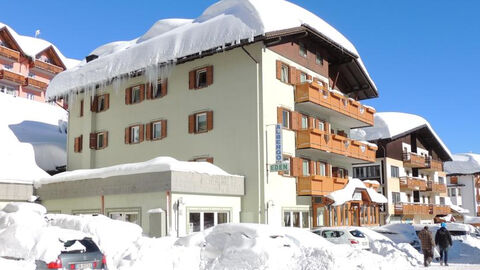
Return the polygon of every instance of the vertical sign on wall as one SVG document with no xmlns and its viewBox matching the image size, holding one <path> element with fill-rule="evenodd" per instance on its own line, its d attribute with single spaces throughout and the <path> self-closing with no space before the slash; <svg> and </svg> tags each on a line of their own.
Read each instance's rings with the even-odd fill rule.
<svg viewBox="0 0 480 270">
<path fill-rule="evenodd" d="M 276 163 L 278 164 L 282 163 L 283 159 L 283 154 L 282 156 L 283 151 L 282 138 L 282 125 L 280 124 L 276 124 L 275 127 L 275 151 Z"/>
</svg>

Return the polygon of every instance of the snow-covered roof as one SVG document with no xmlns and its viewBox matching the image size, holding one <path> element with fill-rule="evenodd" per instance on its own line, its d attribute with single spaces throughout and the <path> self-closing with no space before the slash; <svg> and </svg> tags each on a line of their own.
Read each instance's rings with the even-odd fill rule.
<svg viewBox="0 0 480 270">
<path fill-rule="evenodd" d="M 0 182 L 9 182 L 32 183 L 35 178 L 49 176 L 45 171 L 51 170 L 55 170 L 57 166 L 61 166 L 66 165 L 66 142 L 67 112 L 58 106 L 34 101 L 5 94 L 0 93 L 0 135 Z"/>
<path fill-rule="evenodd" d="M 467 209 L 465 209 L 457 205 L 453 204 L 450 197 L 445 197 L 445 205 L 451 206 L 450 207 L 451 209 L 458 213 L 463 214 L 468 214 L 469 212 L 469 210 Z"/>
<path fill-rule="evenodd" d="M 56 46 L 49 42 L 45 40 L 38 38 L 27 36 L 21 35 L 19 34 L 6 24 L 0 22 L 0 29 L 6 27 L 12 36 L 19 46 L 22 52 L 33 59 L 36 59 L 37 55 L 45 50 L 50 47 L 52 47 L 58 55 L 61 60 L 67 69 L 71 68 L 79 64 L 80 62 L 79 60 L 68 58 L 64 56 Z"/>
<path fill-rule="evenodd" d="M 100 57 L 90 62 L 84 61 L 74 69 L 61 73 L 53 79 L 47 90 L 47 99 L 64 96 L 72 91 L 76 92 L 94 88 L 96 84 L 103 84 L 109 79 L 141 69 L 156 69 L 159 64 L 169 62 L 187 56 L 218 48 L 220 50 L 228 44 L 239 44 L 241 40 L 248 40 L 253 43 L 255 37 L 260 37 L 272 32 L 304 26 L 308 26 L 318 32 L 343 50 L 357 57 L 356 61 L 370 81 L 371 85 L 376 86 L 369 76 L 356 49 L 350 41 L 334 28 L 316 15 L 296 5 L 284 0 L 222 0 L 207 8 L 202 15 L 193 20 L 185 19 L 171 19 L 161 20 L 154 24 L 151 29 L 139 38 L 129 41 L 118 41 L 101 46 L 91 53 Z"/>
<path fill-rule="evenodd" d="M 452 161 L 446 162 L 444 164 L 444 168 L 447 174 L 471 174 L 480 173 L 480 154 L 468 153 L 460 153 L 452 155 L 453 159 Z"/>
<path fill-rule="evenodd" d="M 108 167 L 93 169 L 85 169 L 70 171 L 47 177 L 42 177 L 35 182 L 35 186 L 38 187 L 44 184 L 90 179 L 105 178 L 116 176 L 156 172 L 174 171 L 183 172 L 191 172 L 203 174 L 227 176 L 232 176 L 220 168 L 208 162 L 193 162 L 179 161 L 171 157 L 158 157 L 148 161 L 135 163 L 122 164 Z"/>
<path fill-rule="evenodd" d="M 360 180 L 356 178 L 350 178 L 348 182 L 344 188 L 340 190 L 334 191 L 326 196 L 334 201 L 333 205 L 336 206 L 341 205 L 349 201 L 354 200 L 354 195 L 356 191 L 361 190 L 365 190 L 368 194 L 372 202 L 379 203 L 387 203 L 387 199 L 383 194 L 377 193 L 374 189 L 366 187 L 366 185 Z"/>
<path fill-rule="evenodd" d="M 412 114 L 400 112 L 376 112 L 374 120 L 375 126 L 356 129 L 352 129 L 350 134 L 353 139 L 358 140 L 376 141 L 382 139 L 391 139 L 393 140 L 414 131 L 425 127 L 429 130 L 443 150 L 451 159 L 451 154 L 449 150 L 427 120 L 420 116 Z"/>
</svg>

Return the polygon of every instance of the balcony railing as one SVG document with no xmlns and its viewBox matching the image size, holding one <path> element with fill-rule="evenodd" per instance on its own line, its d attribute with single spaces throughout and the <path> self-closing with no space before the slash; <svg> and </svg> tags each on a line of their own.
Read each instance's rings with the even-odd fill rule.
<svg viewBox="0 0 480 270">
<path fill-rule="evenodd" d="M 431 211 L 430 209 L 430 213 L 436 216 L 437 215 L 447 215 L 451 213 L 450 207 L 449 206 L 441 205 L 430 205 Z"/>
<path fill-rule="evenodd" d="M 35 60 L 35 61 L 31 63 L 31 68 L 36 68 L 41 70 L 46 71 L 53 74 L 57 74 L 63 71 L 65 69 L 62 67 L 58 66 L 39 60 Z"/>
<path fill-rule="evenodd" d="M 477 216 L 480 216 L 480 206 L 477 206 Z"/>
<path fill-rule="evenodd" d="M 46 90 L 48 85 L 47 83 L 40 81 L 31 77 L 28 77 L 25 79 L 24 86 L 34 88 L 40 90 Z"/>
<path fill-rule="evenodd" d="M 429 215 L 430 213 L 430 206 L 426 204 L 419 204 L 405 203 L 401 203 L 399 204 L 395 204 L 394 209 L 394 214 L 397 215 Z"/>
<path fill-rule="evenodd" d="M 12 83 L 19 85 L 21 85 L 24 83 L 25 79 L 26 78 L 22 75 L 5 69 L 1 69 L 0 72 L 0 80 L 5 80 Z"/>
<path fill-rule="evenodd" d="M 404 152 L 403 155 L 403 162 L 405 167 L 419 168 L 423 168 L 426 167 L 426 161 L 424 156 L 411 152 Z"/>
<path fill-rule="evenodd" d="M 404 176 L 406 177 L 400 177 L 400 187 L 406 189 L 412 190 L 416 190 L 425 191 L 427 188 L 427 184 L 425 180 L 419 179 L 412 177 Z"/>
<path fill-rule="evenodd" d="M 374 162 L 377 147 L 373 145 L 360 142 L 335 134 L 330 134 L 318 129 L 309 129 L 307 130 L 301 130 L 297 131 L 297 149 L 306 149 L 311 148 L 357 159 L 365 161 Z"/>
<path fill-rule="evenodd" d="M 304 102 L 310 102 L 343 114 L 361 121 L 369 125 L 374 125 L 374 117 L 375 109 L 365 106 L 360 103 L 337 92 L 332 92 L 315 82 L 309 83 L 296 84 L 295 98 L 295 102 L 299 103 Z"/>
<path fill-rule="evenodd" d="M 429 156 L 429 157 L 426 158 L 426 165 L 424 169 L 426 170 L 433 171 L 443 171 L 443 162 L 436 160 Z"/>
<path fill-rule="evenodd" d="M 20 52 L 0 45 L 0 56 L 2 56 L 4 58 L 17 62 L 19 62 L 20 56 Z"/>
<path fill-rule="evenodd" d="M 427 183 L 427 187 L 426 191 L 431 191 L 437 193 L 445 193 L 447 190 L 447 188 L 445 184 L 436 183 L 432 181 L 428 181 Z"/>
<path fill-rule="evenodd" d="M 347 179 L 331 177 L 329 176 L 311 175 L 313 176 L 304 176 L 298 177 L 297 184 L 297 195 L 302 196 L 315 196 L 326 195 L 334 191 L 339 190 L 344 188 L 347 182 Z"/>
</svg>

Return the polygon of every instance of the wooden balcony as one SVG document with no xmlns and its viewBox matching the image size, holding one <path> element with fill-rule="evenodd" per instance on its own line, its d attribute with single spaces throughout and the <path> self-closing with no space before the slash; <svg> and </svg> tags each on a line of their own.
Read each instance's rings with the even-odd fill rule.
<svg viewBox="0 0 480 270">
<path fill-rule="evenodd" d="M 422 169 L 429 171 L 443 171 L 443 162 L 438 160 L 436 160 L 431 157 L 427 157 L 426 160 L 426 166 Z"/>
<path fill-rule="evenodd" d="M 413 215 L 429 215 L 430 213 L 430 206 L 426 204 L 416 204 L 406 203 L 403 203 L 399 204 L 395 204 L 394 209 L 394 214 L 397 215 L 408 215 L 412 216 Z"/>
<path fill-rule="evenodd" d="M 430 191 L 436 193 L 445 193 L 447 190 L 447 188 L 445 184 L 436 183 L 432 181 L 427 181 L 427 186 L 426 191 Z"/>
<path fill-rule="evenodd" d="M 436 216 L 437 215 L 447 215 L 451 213 L 451 210 L 449 206 L 441 205 L 432 205 L 430 206 L 431 210 L 430 213 Z"/>
<path fill-rule="evenodd" d="M 9 60 L 13 62 L 19 62 L 20 56 L 20 52 L 3 46 L 0 46 L 0 57 Z"/>
<path fill-rule="evenodd" d="M 318 129 L 309 129 L 307 130 L 301 130 L 297 131 L 296 145 L 297 149 L 314 149 L 339 155 L 363 161 L 374 162 L 377 148 L 376 146 L 359 142 L 336 134 L 330 134 Z"/>
<path fill-rule="evenodd" d="M 8 83 L 18 85 L 23 85 L 25 80 L 25 77 L 22 75 L 5 69 L 1 69 L 0 72 L 0 81 L 5 81 Z"/>
<path fill-rule="evenodd" d="M 59 73 L 63 71 L 65 69 L 62 67 L 58 66 L 39 60 L 35 60 L 35 61 L 31 63 L 31 68 L 34 69 L 38 69 L 42 71 L 45 71 L 49 73 L 54 75 Z"/>
<path fill-rule="evenodd" d="M 344 123 L 345 125 L 353 127 L 366 126 L 372 126 L 374 123 L 374 117 L 375 109 L 363 105 L 359 102 L 345 96 L 337 92 L 332 92 L 315 82 L 309 83 L 296 84 L 295 97 L 295 102 L 298 104 L 306 104 L 305 110 L 310 108 L 314 110 L 320 109 L 319 112 L 332 118 L 345 121 L 349 118 L 357 121 L 352 121 Z M 308 104 L 313 104 L 313 106 L 308 107 Z M 346 119 L 345 116 L 349 116 Z"/>
<path fill-rule="evenodd" d="M 313 175 L 309 176 L 298 177 L 297 184 L 297 195 L 302 196 L 317 196 L 326 195 L 334 191 L 339 190 L 344 188 L 348 180 L 341 178 L 336 178 L 328 176 Z"/>
<path fill-rule="evenodd" d="M 480 216 L 480 206 L 477 206 L 477 216 Z"/>
<path fill-rule="evenodd" d="M 400 177 L 400 188 L 412 190 L 415 190 L 426 191 L 427 188 L 427 184 L 425 180 L 419 179 L 412 177 L 404 176 L 406 177 Z"/>
<path fill-rule="evenodd" d="M 36 90 L 39 90 L 44 91 L 47 89 L 48 85 L 47 83 L 43 82 L 31 77 L 26 77 L 25 81 L 23 86 L 29 88 Z"/>
<path fill-rule="evenodd" d="M 403 163 L 405 167 L 418 168 L 425 168 L 426 166 L 426 161 L 424 156 L 411 152 L 404 152 L 403 155 Z"/>
</svg>

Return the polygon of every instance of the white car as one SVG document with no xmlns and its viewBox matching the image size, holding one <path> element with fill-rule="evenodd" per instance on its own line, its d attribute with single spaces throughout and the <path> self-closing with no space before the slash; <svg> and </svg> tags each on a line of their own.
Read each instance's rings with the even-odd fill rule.
<svg viewBox="0 0 480 270">
<path fill-rule="evenodd" d="M 403 224 L 397 223 L 399 224 L 390 224 L 375 228 L 371 228 L 375 231 L 387 237 L 397 244 L 402 243 L 408 243 L 412 246 L 419 251 L 421 250 L 421 244 L 414 227 L 410 224 Z"/>
<path fill-rule="evenodd" d="M 327 240 L 333 243 L 338 244 L 344 244 L 349 245 L 355 248 L 367 250 L 370 250 L 369 241 L 363 233 L 358 229 L 354 227 L 322 227 L 320 228 L 316 228 L 312 229 L 312 232 L 323 237 Z"/>
</svg>

